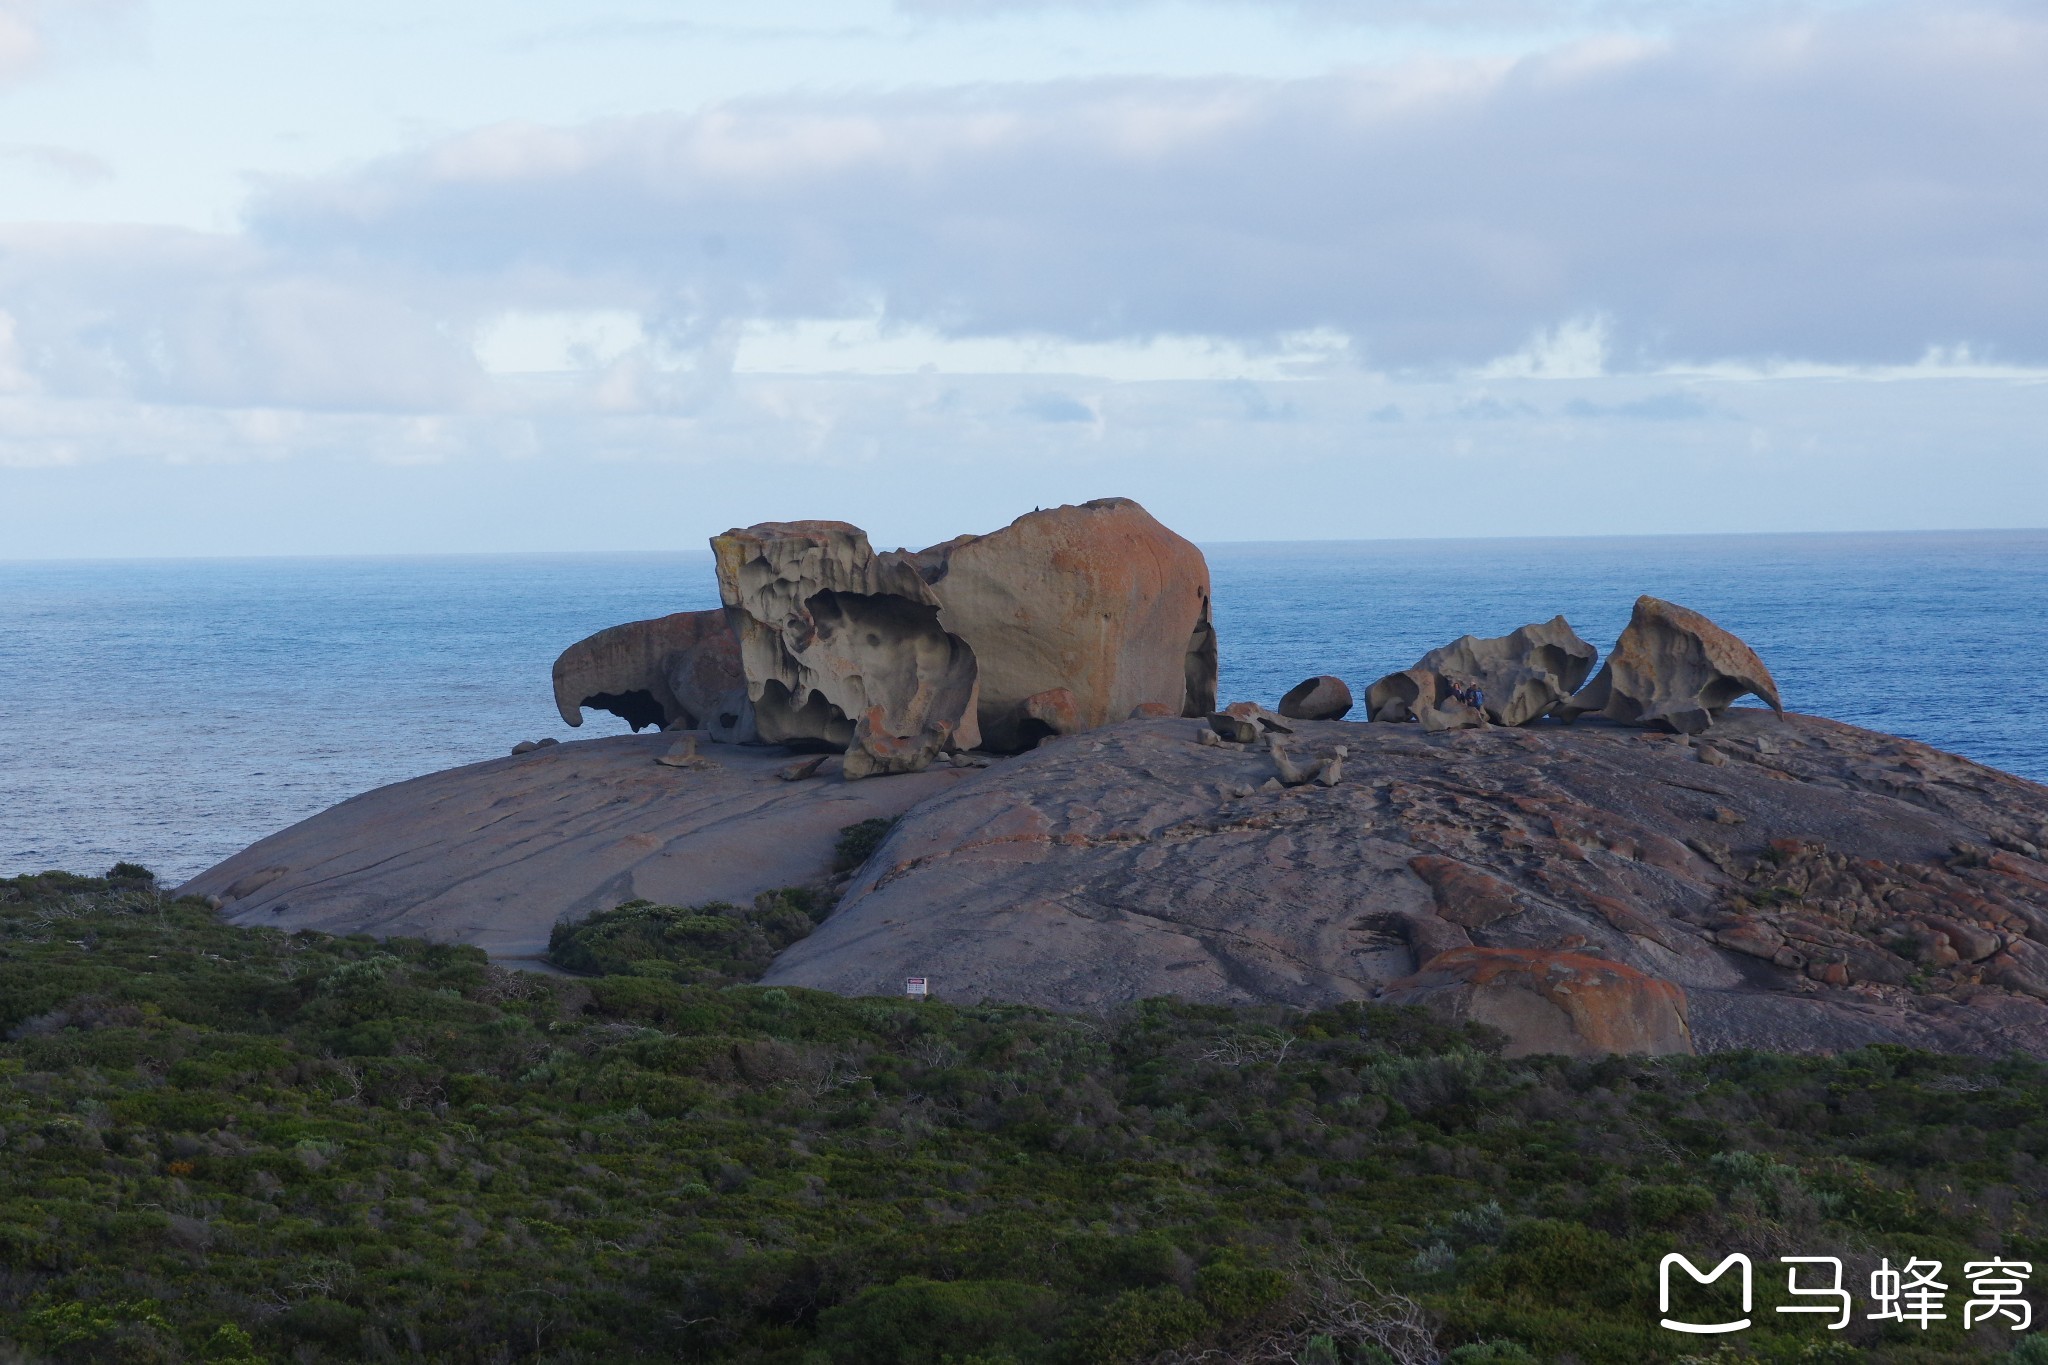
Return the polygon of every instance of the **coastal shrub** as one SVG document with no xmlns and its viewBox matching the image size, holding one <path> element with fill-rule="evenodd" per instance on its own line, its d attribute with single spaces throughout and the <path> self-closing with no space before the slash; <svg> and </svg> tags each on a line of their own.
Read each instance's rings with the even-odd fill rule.
<svg viewBox="0 0 2048 1365">
<path fill-rule="evenodd" d="M 756 981 L 782 949 L 807 936 L 830 908 L 827 898 L 815 889 L 799 887 L 762 893 L 746 908 L 717 901 L 694 907 L 667 906 L 636 899 L 576 922 L 557 922 L 550 935 L 549 959 L 563 969 L 591 974 L 637 974 L 702 986 Z"/>
<path fill-rule="evenodd" d="M 1930 1365 L 2041 1356 L 2035 1339 L 1960 1326 L 1960 1264 L 1996 1254 L 2048 1265 L 2048 1067 L 1876 1047 L 1832 1057 L 1504 1058 L 1491 1031 L 1366 1002 L 1313 1011 L 1145 1000 L 1095 1018 L 1010 1006 L 852 998 L 745 984 L 745 938 L 817 907 L 785 897 L 707 930 L 705 907 L 622 907 L 564 943 L 595 976 L 547 977 L 502 970 L 474 948 L 237 926 L 138 880 L 50 875 L 0 880 L 0 1361 L 726 1361 L 770 1365 L 902 1360 L 1010 1365 L 1182 1360 L 1663 1362 Z M 1940 1258 L 1951 1270 L 1950 1317 L 1922 1333 L 1858 1320 L 1839 1335 L 1787 1314 L 1775 1254 Z M 1758 1254 L 1756 1325 L 1725 1355 L 1656 1328 L 1657 1260 L 1739 1249 Z"/>
<path fill-rule="evenodd" d="M 897 822 L 894 817 L 883 818 L 879 817 L 861 821 L 843 828 L 837 837 L 834 850 L 834 871 L 839 872 L 850 872 L 865 863 L 879 847 Z"/>
</svg>

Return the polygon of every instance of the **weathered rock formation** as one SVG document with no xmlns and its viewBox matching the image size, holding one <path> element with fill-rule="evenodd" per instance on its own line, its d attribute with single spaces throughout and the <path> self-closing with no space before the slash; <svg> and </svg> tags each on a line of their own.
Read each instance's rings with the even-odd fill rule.
<svg viewBox="0 0 2048 1365">
<path fill-rule="evenodd" d="M 768 743 L 820 745 L 847 750 L 846 777 L 921 770 L 941 749 L 979 745 L 976 660 L 971 646 L 940 624 L 938 601 L 907 554 L 875 554 L 863 532 L 844 522 L 766 523 L 712 539 L 719 590 L 736 628 L 741 662 L 759 736 Z"/>
<path fill-rule="evenodd" d="M 772 523 L 729 532 L 713 541 L 721 594 L 737 626 L 740 660 L 762 740 L 848 749 L 847 777 L 919 769 L 945 748 L 1017 749 L 1121 719 L 1143 705 L 1165 706 L 1182 715 L 1205 714 L 1214 704 L 1217 667 L 1207 568 L 1200 552 L 1127 499 L 1106 499 L 1032 513 L 989 535 L 963 536 L 920 552 L 875 553 L 860 529 L 837 522 Z"/>
<path fill-rule="evenodd" d="M 1485 713 L 1454 695 L 1464 682 L 1429 669 L 1417 667 L 1390 674 L 1376 681 L 1368 691 L 1367 709 L 1371 719 L 1383 722 L 1418 721 L 1426 733 L 1475 727 L 1486 723 Z"/>
<path fill-rule="evenodd" d="M 724 742 L 747 742 L 753 738 L 753 718 L 740 665 L 737 640 L 720 609 L 683 613 L 611 627 L 572 645 L 560 655 L 553 666 L 553 690 L 559 713 L 570 726 L 582 725 L 582 708 L 606 710 L 627 721 L 636 732 L 646 726 L 703 728 Z"/>
<path fill-rule="evenodd" d="M 1782 715 L 1783 708 L 1770 672 L 1748 645 L 1701 614 L 1645 594 L 1637 600 L 1631 620 L 1605 665 L 1588 686 L 1557 710 L 1563 718 L 1596 712 L 1623 724 L 1666 727 L 1684 734 L 1702 734 L 1735 699 L 1756 694 Z"/>
<path fill-rule="evenodd" d="M 1334 676 L 1323 675 L 1308 679 L 1288 691 L 1279 702 L 1278 712 L 1282 717 L 1317 720 L 1342 719 L 1352 708 L 1354 701 L 1348 685 Z"/>
<path fill-rule="evenodd" d="M 1290 721 L 1289 761 L 1303 769 L 1347 751 L 1339 784 L 1284 786 L 1264 745 L 1239 748 L 1184 720 L 1138 720 L 1053 741 L 931 798 L 906 814 L 818 932 L 779 958 L 767 982 L 858 994 L 892 992 L 904 975 L 929 975 L 941 997 L 1099 1010 L 1158 993 L 1227 1004 L 1391 998 L 1497 1024 L 1518 1050 L 1829 1051 L 1885 1041 L 1987 1055 L 2048 1050 L 2048 790 L 1912 742 L 1813 718 L 1735 706 L 1719 717 L 1711 753 L 1685 737 L 1588 720 L 1432 733 L 1381 723 Z"/>
<path fill-rule="evenodd" d="M 1197 547 L 1165 528 L 1132 499 L 1111 498 L 1028 513 L 998 532 L 949 540 L 913 557 L 940 605 L 940 622 L 971 645 L 979 668 L 981 732 L 985 745 L 1004 752 L 1029 748 L 1050 733 L 1068 733 L 1048 723 L 1047 710 L 1069 714 L 1066 702 L 1048 703 L 1047 694 L 1064 690 L 1071 702 L 1069 724 L 1085 730 L 1124 719 L 1142 703 L 1164 704 L 1183 715 L 1203 715 L 1215 706 L 1217 662 L 1207 563 Z"/>
<path fill-rule="evenodd" d="M 1380 679 L 1368 690 L 1367 710 L 1370 719 L 1391 721 L 1422 720 L 1429 729 L 1456 728 L 1424 714 L 1425 710 L 1445 711 L 1453 684 L 1476 685 L 1483 691 L 1485 716 L 1494 723 L 1520 727 L 1550 713 L 1581 687 L 1599 655 L 1595 647 L 1580 638 L 1561 614 L 1546 622 L 1522 626 L 1502 637 L 1480 638 L 1468 634 L 1427 654 L 1411 668 Z"/>
</svg>

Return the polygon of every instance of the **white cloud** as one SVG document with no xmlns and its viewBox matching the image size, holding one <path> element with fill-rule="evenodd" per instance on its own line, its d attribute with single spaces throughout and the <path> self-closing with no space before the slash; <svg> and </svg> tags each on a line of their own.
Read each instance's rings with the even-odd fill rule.
<svg viewBox="0 0 2048 1365">
<path fill-rule="evenodd" d="M 730 326 L 863 318 L 950 338 L 1037 336 L 1087 344 L 1195 336 L 1258 349 L 1315 329 L 1351 339 L 1363 364 L 1389 368 L 1481 366 L 1509 355 L 1568 374 L 1690 363 L 1909 365 L 1932 345 L 1966 345 L 1998 364 L 2048 361 L 2048 259 L 2038 237 L 2048 184 L 2048 19 L 1994 7 L 1874 7 L 1771 25 L 1697 28 L 1656 42 L 1598 43 L 1521 61 L 1418 62 L 1297 81 L 1131 79 L 742 102 L 566 129 L 507 124 L 466 134 L 345 176 L 275 186 L 251 207 L 252 233 L 266 251 L 308 269 L 417 275 L 511 308 L 625 309 L 657 343 L 686 350 Z M 1586 318 L 1603 319 L 1595 360 Z"/>
</svg>

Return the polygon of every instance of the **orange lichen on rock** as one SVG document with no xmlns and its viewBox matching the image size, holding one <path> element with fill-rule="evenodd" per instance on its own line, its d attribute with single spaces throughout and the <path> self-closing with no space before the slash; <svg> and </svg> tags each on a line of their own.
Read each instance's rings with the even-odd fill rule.
<svg viewBox="0 0 2048 1365">
<path fill-rule="evenodd" d="M 1575 953 L 1536 949 L 1469 947 L 1439 953 L 1412 976 L 1391 984 L 1381 998 L 1388 1003 L 1421 1005 L 1448 1016 L 1497 1027 L 1508 1036 L 1507 1055 L 1550 1053 L 1573 1055 L 1693 1053 L 1685 992 L 1678 986 L 1615 962 Z"/>
</svg>

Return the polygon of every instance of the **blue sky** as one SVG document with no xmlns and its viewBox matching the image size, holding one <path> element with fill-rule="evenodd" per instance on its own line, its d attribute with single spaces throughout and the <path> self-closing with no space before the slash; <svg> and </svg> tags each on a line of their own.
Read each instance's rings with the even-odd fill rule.
<svg viewBox="0 0 2048 1365">
<path fill-rule="evenodd" d="M 733 4 L 0 0 L 0 556 L 689 549 L 728 525 L 817 515 L 855 520 L 892 545 L 993 528 L 1032 506 L 1124 493 L 1201 540 L 2048 525 L 2048 18 L 2037 5 L 1605 0 L 892 0 Z"/>
</svg>

